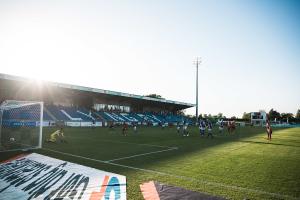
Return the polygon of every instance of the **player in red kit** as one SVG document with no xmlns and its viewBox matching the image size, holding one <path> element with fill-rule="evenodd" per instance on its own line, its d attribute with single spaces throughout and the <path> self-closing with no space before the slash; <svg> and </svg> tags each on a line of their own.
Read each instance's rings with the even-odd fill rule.
<svg viewBox="0 0 300 200">
<path fill-rule="evenodd" d="M 126 122 L 124 122 L 122 129 L 122 134 L 125 136 L 127 136 L 127 132 L 128 126 Z"/>
<path fill-rule="evenodd" d="M 271 140 L 272 130 L 270 123 L 269 119 L 268 121 L 267 119 L 266 128 L 267 132 L 268 140 Z"/>
</svg>

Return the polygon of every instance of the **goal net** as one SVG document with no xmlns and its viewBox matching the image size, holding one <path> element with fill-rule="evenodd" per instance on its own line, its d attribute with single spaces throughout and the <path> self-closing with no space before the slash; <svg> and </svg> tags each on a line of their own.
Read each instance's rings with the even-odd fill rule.
<svg viewBox="0 0 300 200">
<path fill-rule="evenodd" d="M 42 142 L 42 135 L 43 113 L 43 102 L 16 101 L 12 100 L 8 100 L 3 102 L 0 106 L 0 152 L 3 151 L 26 150 L 29 149 L 41 148 Z"/>
</svg>

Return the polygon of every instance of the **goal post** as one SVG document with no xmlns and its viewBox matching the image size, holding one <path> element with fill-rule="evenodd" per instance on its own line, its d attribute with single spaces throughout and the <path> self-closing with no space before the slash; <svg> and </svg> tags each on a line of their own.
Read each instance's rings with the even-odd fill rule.
<svg viewBox="0 0 300 200">
<path fill-rule="evenodd" d="M 27 101 L 22 101 L 8 100 L 0 104 L 0 152 L 9 151 L 22 150 L 35 149 L 43 147 L 42 146 L 43 117 L 43 102 Z"/>
</svg>

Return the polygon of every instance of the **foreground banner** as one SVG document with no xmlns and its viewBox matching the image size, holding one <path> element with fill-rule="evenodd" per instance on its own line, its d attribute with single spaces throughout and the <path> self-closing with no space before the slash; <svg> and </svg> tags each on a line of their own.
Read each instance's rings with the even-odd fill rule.
<svg viewBox="0 0 300 200">
<path fill-rule="evenodd" d="M 0 164 L 0 199 L 10 200 L 11 199 L 29 199 L 27 200 L 34 199 L 61 199 L 105 200 L 109 199 L 116 200 L 126 200 L 126 177 L 119 175 L 72 163 L 60 160 L 34 153 L 33 153 L 26 156 L 8 161 L 4 163 Z"/>
</svg>

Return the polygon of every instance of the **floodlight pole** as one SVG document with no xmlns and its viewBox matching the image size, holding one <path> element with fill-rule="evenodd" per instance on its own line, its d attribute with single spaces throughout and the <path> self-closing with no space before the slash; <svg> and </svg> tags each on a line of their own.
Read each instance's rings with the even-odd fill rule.
<svg viewBox="0 0 300 200">
<path fill-rule="evenodd" d="M 42 136 L 43 122 L 43 117 L 44 103 L 42 102 L 38 103 L 40 104 L 40 120 L 39 135 L 39 143 L 38 148 L 42 148 Z"/>
<path fill-rule="evenodd" d="M 197 57 L 195 62 L 196 66 L 196 126 L 198 123 L 198 68 L 201 63 L 201 58 Z"/>
</svg>

